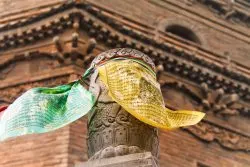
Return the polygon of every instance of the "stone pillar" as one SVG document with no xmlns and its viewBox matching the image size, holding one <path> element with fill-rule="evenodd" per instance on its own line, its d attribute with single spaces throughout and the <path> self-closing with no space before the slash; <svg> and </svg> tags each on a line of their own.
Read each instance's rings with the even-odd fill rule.
<svg viewBox="0 0 250 167">
<path fill-rule="evenodd" d="M 77 165 L 74 167 L 158 167 L 154 157 L 150 152 L 146 152 L 144 153 L 138 153 L 121 156 L 118 156 L 110 158 L 98 159 L 93 161 L 89 161 L 84 163 L 75 164 Z"/>
<path fill-rule="evenodd" d="M 96 164 L 95 162 L 100 162 L 106 166 L 117 166 L 117 162 L 121 162 L 121 164 L 134 164 L 141 162 L 146 162 L 151 161 L 152 166 L 156 166 L 157 162 L 159 141 L 158 140 L 158 133 L 157 129 L 140 121 L 126 111 L 118 104 L 114 101 L 111 98 L 108 94 L 108 90 L 99 78 L 97 69 L 92 75 L 90 81 L 90 86 L 89 90 L 97 97 L 97 102 L 93 110 L 89 116 L 88 123 L 88 136 L 87 140 L 88 148 L 89 161 L 95 161 L 91 165 Z M 147 56 L 139 51 L 128 49 L 124 49 L 118 53 L 118 48 L 97 56 L 106 57 L 111 57 L 117 54 L 124 57 L 128 52 L 133 53 L 140 54 L 140 56 Z M 94 61 L 99 59 L 97 57 Z M 111 160 L 107 160 L 108 157 Z M 149 166 L 150 163 L 145 166 Z M 113 160 L 114 164 L 111 163 Z"/>
</svg>

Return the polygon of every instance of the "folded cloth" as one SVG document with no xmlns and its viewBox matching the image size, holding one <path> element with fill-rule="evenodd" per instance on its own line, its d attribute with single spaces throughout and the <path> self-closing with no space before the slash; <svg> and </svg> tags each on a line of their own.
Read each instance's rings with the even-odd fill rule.
<svg viewBox="0 0 250 167">
<path fill-rule="evenodd" d="M 0 114 L 2 112 L 3 114 L 4 110 L 6 110 L 8 106 L 0 106 Z"/>
<path fill-rule="evenodd" d="M 14 101 L 3 113 L 0 119 L 0 141 L 10 137 L 18 136 L 27 134 L 38 133 L 43 133 L 51 131 L 57 129 L 66 125 L 78 119 L 86 114 L 90 111 L 93 106 L 95 101 L 94 96 L 81 85 L 79 81 L 77 81 L 66 85 L 62 85 L 54 88 L 34 88 L 29 90 L 21 96 Z"/>
<path fill-rule="evenodd" d="M 7 106 L 0 106 L 0 120 L 1 118 L 1 117 L 6 109 L 9 107 Z"/>
<path fill-rule="evenodd" d="M 159 83 L 156 81 L 156 77 L 150 68 L 147 68 L 147 65 L 140 62 L 130 59 L 126 60 L 112 61 L 98 68 L 100 77 L 101 79 L 108 88 L 110 96 L 127 111 L 141 121 L 156 127 L 167 129 L 171 129 L 180 127 L 184 126 L 193 125 L 199 122 L 203 118 L 205 114 L 200 112 L 194 111 L 189 111 L 183 110 L 177 111 L 173 111 L 165 107 L 164 100 L 161 92 Z"/>
<path fill-rule="evenodd" d="M 28 134 L 49 132 L 64 126 L 80 118 L 90 112 L 96 101 L 94 95 L 83 87 L 81 83 L 85 83 L 84 79 L 88 77 L 96 70 L 98 70 L 100 78 L 107 87 L 109 91 L 109 95 L 128 112 L 143 122 L 159 128 L 170 129 L 196 124 L 203 118 L 205 114 L 200 112 L 183 110 L 181 111 L 173 111 L 165 107 L 159 84 L 156 80 L 156 76 L 153 68 L 146 64 L 141 59 L 130 57 L 131 58 L 119 57 L 93 65 L 86 71 L 82 78 L 77 81 L 64 85 L 59 86 L 52 88 L 34 88 L 29 90 L 18 98 L 7 108 L 1 108 L 5 111 L 0 116 L 0 140 L 3 140 L 7 138 Z"/>
</svg>

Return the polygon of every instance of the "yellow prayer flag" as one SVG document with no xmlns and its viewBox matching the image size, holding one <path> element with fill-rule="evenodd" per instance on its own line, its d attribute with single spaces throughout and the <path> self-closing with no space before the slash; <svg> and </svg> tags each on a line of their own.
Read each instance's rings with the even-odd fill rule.
<svg viewBox="0 0 250 167">
<path fill-rule="evenodd" d="M 137 62 L 131 59 L 123 60 L 110 61 L 103 65 L 98 68 L 99 74 L 101 79 L 108 88 L 110 96 L 127 111 L 141 121 L 156 127 L 167 129 L 171 129 L 196 124 L 203 118 L 205 114 L 201 112 L 193 111 L 173 111 L 165 107 L 164 100 L 161 92 L 159 83 L 156 80 L 156 78 L 153 72 L 147 68 L 145 64 Z"/>
</svg>

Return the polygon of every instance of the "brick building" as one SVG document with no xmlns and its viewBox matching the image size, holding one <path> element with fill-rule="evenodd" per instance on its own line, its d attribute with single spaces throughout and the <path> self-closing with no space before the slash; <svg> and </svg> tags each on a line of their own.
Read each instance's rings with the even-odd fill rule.
<svg viewBox="0 0 250 167">
<path fill-rule="evenodd" d="M 1 0 L 0 5 L 0 105 L 10 104 L 17 97 L 25 91 L 33 87 L 42 86 L 53 86 L 66 83 L 79 77 L 88 66 L 95 55 L 110 48 L 123 47 L 134 48 L 143 52 L 153 58 L 158 68 L 158 75 L 167 106 L 174 109 L 183 109 L 200 110 L 207 113 L 206 118 L 198 125 L 173 131 L 160 131 L 160 166 L 183 167 L 245 167 L 250 166 L 250 86 L 250 2 L 246 0 L 123 0 L 74 0 L 70 1 L 58 0 Z M 0 167 L 18 166 L 33 167 L 70 166 L 87 160 L 86 140 L 86 118 L 83 118 L 65 127 L 50 133 L 24 136 L 0 142 Z"/>
</svg>

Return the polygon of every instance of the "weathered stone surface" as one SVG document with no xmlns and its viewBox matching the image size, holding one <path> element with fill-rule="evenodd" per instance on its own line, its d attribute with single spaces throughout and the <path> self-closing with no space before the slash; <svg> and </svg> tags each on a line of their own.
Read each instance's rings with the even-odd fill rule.
<svg viewBox="0 0 250 167">
<path fill-rule="evenodd" d="M 146 152 L 144 153 L 139 153 L 121 156 L 119 156 L 111 158 L 99 159 L 93 161 L 89 161 L 84 163 L 75 164 L 77 165 L 74 167 L 158 167 L 154 158 L 150 152 Z"/>
<path fill-rule="evenodd" d="M 88 146 L 88 155 L 91 160 L 99 159 L 131 154 L 135 153 L 139 153 L 147 151 L 152 153 L 152 154 L 156 159 L 158 156 L 158 148 L 159 144 L 158 137 L 158 132 L 157 128 L 151 126 L 140 121 L 136 118 L 130 114 L 121 106 L 112 99 L 108 94 L 108 89 L 104 84 L 99 78 L 99 74 L 97 70 L 92 74 L 90 81 L 90 86 L 89 90 L 96 96 L 97 102 L 93 110 L 89 116 L 88 127 L 88 136 L 87 140 Z M 112 55 L 118 54 L 125 57 L 129 55 L 135 56 L 135 54 L 139 57 L 144 60 L 146 56 L 149 63 L 153 61 L 146 55 L 141 52 L 127 48 L 122 49 L 115 49 L 102 53 L 96 57 L 92 64 L 96 62 L 96 60 L 101 61 L 101 57 L 105 56 L 110 59 Z"/>
</svg>

